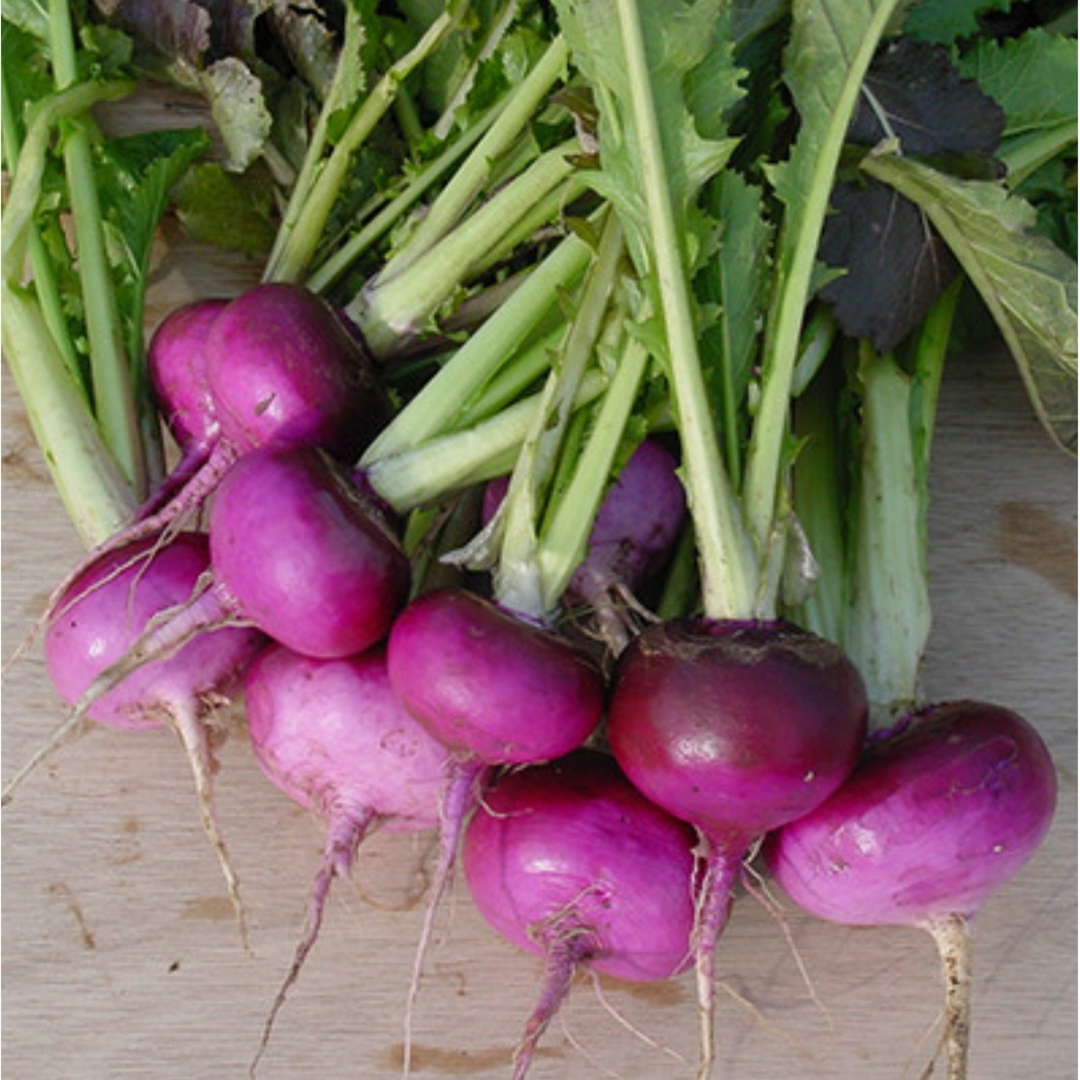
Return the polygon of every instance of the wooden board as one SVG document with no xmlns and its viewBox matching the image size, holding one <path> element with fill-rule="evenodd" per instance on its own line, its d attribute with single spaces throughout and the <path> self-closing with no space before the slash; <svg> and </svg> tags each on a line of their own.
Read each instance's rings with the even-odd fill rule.
<svg viewBox="0 0 1080 1080">
<path fill-rule="evenodd" d="M 250 910 L 253 953 L 242 950 L 217 866 L 199 828 L 186 762 L 169 734 L 122 734 L 98 728 L 57 751 L 3 810 L 3 1065 L 10 1080 L 239 1077 L 246 1075 L 266 1013 L 303 926 L 307 889 L 319 857 L 320 828 L 263 780 L 240 733 L 220 751 L 219 811 Z M 1039 725 L 1059 765 L 1061 809 L 1046 844 L 1023 872 L 991 901 L 976 923 L 972 1080 L 1068 1080 L 1076 1075 L 1076 465 L 1051 448 L 1032 417 L 1009 359 L 994 350 L 958 359 L 948 369 L 934 454 L 931 572 L 936 619 L 925 670 L 927 698 L 979 696 L 1014 707 Z M 718 1079 L 899 1080 L 919 1078 L 934 1052 L 942 1001 L 931 939 L 915 930 L 839 928 L 800 915 L 781 897 L 782 914 L 743 893 L 719 946 Z M 334 886 L 323 933 L 285 1007 L 258 1075 L 270 1078 L 398 1076 L 404 1002 L 431 862 L 431 837 L 375 836 L 363 848 L 352 877 Z M 62 718 L 33 632 L 50 587 L 81 553 L 35 448 L 5 369 L 3 388 L 3 775 L 7 779 Z M 539 983 L 539 963 L 494 937 L 460 888 L 442 910 L 415 1014 L 413 1075 L 505 1077 L 518 1030 Z M 692 978 L 639 987 L 582 977 L 542 1045 L 533 1080 L 692 1077 L 697 1038 Z M 167 242 L 156 265 L 150 324 L 189 296 L 236 291 L 256 274 L 253 265 Z"/>
</svg>

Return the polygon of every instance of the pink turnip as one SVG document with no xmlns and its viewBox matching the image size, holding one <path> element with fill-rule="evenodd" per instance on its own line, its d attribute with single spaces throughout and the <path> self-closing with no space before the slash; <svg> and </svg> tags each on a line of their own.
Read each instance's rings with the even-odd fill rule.
<svg viewBox="0 0 1080 1080">
<path fill-rule="evenodd" d="M 455 754 L 444 810 L 444 828 L 429 906 L 417 953 L 413 992 L 418 984 L 423 955 L 431 932 L 435 911 L 453 868 L 461 829 L 493 767 L 545 761 L 565 755 L 582 744 L 600 723 L 606 691 L 601 673 L 589 658 L 551 631 L 509 613 L 491 601 L 464 589 L 444 588 L 423 594 L 411 601 L 396 619 L 388 639 L 388 669 L 393 689 L 412 714 Z"/>
<path fill-rule="evenodd" d="M 778 882 L 800 907 L 824 919 L 856 925 L 897 924 L 922 928 L 933 934 L 941 955 L 946 984 L 945 1042 L 951 1080 L 965 1076 L 970 1025 L 968 924 L 990 895 L 1027 862 L 1049 829 L 1056 803 L 1056 776 L 1049 752 L 1033 726 L 1010 709 L 975 701 L 960 701 L 928 706 L 870 742 L 854 772 L 837 791 L 815 809 L 770 834 L 764 848 L 767 865 Z"/>
<path fill-rule="evenodd" d="M 183 532 L 160 549 L 150 538 L 108 552 L 93 561 L 71 582 L 54 607 L 45 631 L 44 650 L 49 677 L 62 699 L 70 705 L 78 703 L 87 690 L 143 636 L 148 627 L 186 605 L 201 588 L 209 567 L 208 541 L 204 534 Z M 262 634 L 253 628 L 224 626 L 191 638 L 179 637 L 173 650 L 139 667 L 76 714 L 109 726 L 132 729 L 173 727 L 183 744 L 194 775 L 203 826 L 219 858 L 239 917 L 242 913 L 236 881 L 214 813 L 211 776 L 214 770 L 211 743 L 222 730 L 214 723 L 215 711 L 239 682 L 245 667 L 266 642 Z M 42 757 L 38 754 L 23 775 Z"/>
<path fill-rule="evenodd" d="M 380 645 L 354 656 L 335 659 L 308 658 L 279 645 L 271 645 L 250 667 L 244 683 L 249 736 L 257 760 L 265 775 L 289 797 L 318 816 L 327 826 L 323 857 L 312 888 L 306 927 L 289 971 L 268 1015 L 256 1061 L 267 1045 L 274 1020 L 317 937 L 332 879 L 348 873 L 360 842 L 375 827 L 410 831 L 434 828 L 439 825 L 441 804 L 449 769 L 449 751 L 404 709 L 389 686 L 384 648 Z"/>
</svg>

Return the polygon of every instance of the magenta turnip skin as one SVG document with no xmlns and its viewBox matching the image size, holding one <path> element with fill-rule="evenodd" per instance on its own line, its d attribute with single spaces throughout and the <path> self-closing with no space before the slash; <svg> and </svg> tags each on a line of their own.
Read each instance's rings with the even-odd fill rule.
<svg viewBox="0 0 1080 1080">
<path fill-rule="evenodd" d="M 395 621 L 389 637 L 388 659 L 391 681 L 404 703 L 442 742 L 488 764 L 513 764 L 541 761 L 564 755 L 582 744 L 599 723 L 604 707 L 604 681 L 596 666 L 573 646 L 540 626 L 525 622 L 478 595 L 459 589 L 443 589 L 424 594 L 411 602 Z"/>
<path fill-rule="evenodd" d="M 625 653 L 615 674 L 608 724 L 613 753 L 632 782 L 657 804 L 698 826 L 713 842 L 731 850 L 742 849 L 762 834 L 809 811 L 835 790 L 855 765 L 866 734 L 868 707 L 861 676 L 837 646 L 789 624 L 699 620 L 662 623 L 643 632 Z"/>
<path fill-rule="evenodd" d="M 68 585 L 52 609 L 45 633 L 44 657 L 52 684 L 66 703 L 73 706 L 101 673 L 124 656 L 153 617 L 189 602 L 201 577 L 209 568 L 209 548 L 205 534 L 179 533 L 166 546 L 151 538 L 107 552 L 85 567 Z M 250 628 L 224 627 L 200 635 L 170 656 L 144 663 L 92 704 L 83 714 L 105 725 L 122 728 L 153 728 L 174 721 L 177 708 L 200 715 L 210 710 L 207 702 L 224 694 L 237 685 L 246 666 L 266 641 L 261 633 Z"/>
<path fill-rule="evenodd" d="M 805 910 L 832 921 L 861 925 L 892 924 L 915 925 L 944 914 L 974 915 L 988 897 L 1032 856 L 1050 827 L 1056 801 L 1056 776 L 1049 753 L 1035 729 L 1018 714 L 998 706 L 969 700 L 931 706 L 917 713 L 898 729 L 870 742 L 853 775 L 822 806 L 770 835 L 765 848 L 768 867 L 786 892 Z"/>
<path fill-rule="evenodd" d="M 243 451 L 256 446 L 318 445 L 345 462 L 354 460 L 387 419 L 385 400 L 368 359 L 327 301 L 299 285 L 267 283 L 251 288 L 230 302 L 210 327 L 205 346 L 207 380 L 218 412 L 223 437 Z"/>
<path fill-rule="evenodd" d="M 516 1078 L 525 1075 L 535 1045 L 569 988 L 575 970 L 583 965 L 631 981 L 660 981 L 685 970 L 691 959 L 691 935 L 694 922 L 694 830 L 645 799 L 626 779 L 609 755 L 583 749 L 562 760 L 503 774 L 488 791 L 465 831 L 462 856 L 465 877 L 480 913 L 500 933 L 517 946 L 546 958 L 547 974 L 537 1007 L 529 1019 L 516 1058 Z"/>
<path fill-rule="evenodd" d="M 162 418 L 182 452 L 208 454 L 210 447 L 220 434 L 220 426 L 206 374 L 205 341 L 211 325 L 229 302 L 222 298 L 209 298 L 192 302 L 174 310 L 160 323 L 150 339 L 147 350 L 148 372 Z"/>
<path fill-rule="evenodd" d="M 867 732 L 869 705 L 862 678 L 840 648 L 787 622 L 696 619 L 662 623 L 646 629 L 622 654 L 615 673 L 608 717 L 608 735 L 613 752 L 630 781 L 653 802 L 698 828 L 703 840 L 704 870 L 694 938 L 694 951 L 702 1041 L 699 1077 L 709 1076 L 714 1055 L 712 1023 L 716 942 L 728 919 L 733 891 L 749 846 L 767 832 L 810 811 L 838 788 L 854 766 Z"/>
<path fill-rule="evenodd" d="M 680 533 L 686 510 L 685 493 L 676 471 L 678 463 L 674 456 L 657 441 L 649 438 L 638 446 L 608 491 L 598 510 L 590 535 L 587 555 L 571 580 L 568 599 L 598 607 L 612 601 L 611 592 L 622 588 L 635 590 L 663 565 Z"/>
<path fill-rule="evenodd" d="M 173 651 L 131 666 L 125 662 L 155 619 L 190 605 L 209 569 L 208 540 L 203 533 L 179 533 L 166 544 L 152 537 L 111 550 L 93 559 L 70 582 L 51 608 L 44 641 L 46 665 L 55 689 L 68 704 L 75 706 L 72 717 L 88 716 L 101 723 L 122 728 L 173 727 L 183 745 L 193 772 L 202 826 L 218 858 L 236 911 L 242 938 L 247 936 L 239 888 L 214 812 L 212 778 L 215 767 L 210 741 L 214 715 L 225 695 L 238 686 L 244 670 L 266 642 L 258 629 L 220 625 L 190 637 L 178 635 Z M 103 678 L 107 679 L 107 693 L 94 690 Z"/>
<path fill-rule="evenodd" d="M 970 700 L 930 705 L 870 742 L 853 774 L 829 799 L 804 817 L 789 823 L 768 837 L 763 853 L 774 877 L 796 904 L 818 917 L 853 925 L 898 924 L 923 928 L 934 937 L 941 960 L 946 997 L 943 1039 L 949 1080 L 966 1078 L 970 1030 L 970 921 L 993 892 L 1020 869 L 1040 845 L 1050 826 L 1056 805 L 1056 775 L 1049 752 L 1034 728 L 1015 712 L 996 705 Z"/>
<path fill-rule="evenodd" d="M 342 467 L 314 447 L 285 450 L 259 449 L 242 456 L 224 477 L 212 503 L 209 526 L 211 558 L 226 607 L 232 606 L 278 641 L 308 656 L 331 657 L 354 655 L 382 639 L 407 597 L 411 570 L 401 545 L 367 504 Z"/>
<path fill-rule="evenodd" d="M 332 827 L 340 821 L 371 815 L 381 824 L 398 829 L 433 829 L 439 824 L 439 805 L 448 770 L 449 752 L 402 705 L 392 690 L 386 668 L 385 648 L 380 645 L 348 658 L 322 659 L 304 656 L 274 643 L 252 664 L 245 677 L 245 700 L 249 734 L 258 764 L 270 780 L 294 801 L 322 817 Z"/>
<path fill-rule="evenodd" d="M 560 757 L 579 747 L 600 723 L 605 701 L 604 677 L 589 658 L 541 626 L 520 619 L 486 599 L 463 589 L 445 588 L 425 593 L 412 600 L 395 620 L 387 644 L 388 671 L 394 691 L 412 714 L 454 752 L 454 763 L 442 810 L 443 830 L 426 917 L 421 932 L 405 1019 L 408 1030 L 423 957 L 432 930 L 435 911 L 452 873 L 463 824 L 477 804 L 483 785 L 498 766 L 538 762 Z"/>
<path fill-rule="evenodd" d="M 149 343 L 148 364 L 164 415 L 184 453 L 176 470 L 140 509 L 137 519 L 100 546 L 102 550 L 161 531 L 180 516 L 197 514 L 234 460 L 254 448 L 319 447 L 346 463 L 352 463 L 388 419 L 388 400 L 370 360 L 327 301 L 299 284 L 267 283 L 252 287 L 231 300 L 205 299 L 179 309 L 163 321 Z"/>
</svg>

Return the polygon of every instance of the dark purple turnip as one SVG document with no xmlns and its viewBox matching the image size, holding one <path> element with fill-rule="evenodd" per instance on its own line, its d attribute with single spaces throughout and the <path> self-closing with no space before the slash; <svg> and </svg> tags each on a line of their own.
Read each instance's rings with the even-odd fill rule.
<svg viewBox="0 0 1080 1080">
<path fill-rule="evenodd" d="M 968 924 L 990 895 L 1026 863 L 1049 830 L 1056 803 L 1056 776 L 1050 754 L 1035 729 L 1019 715 L 1002 707 L 971 700 L 929 706 L 870 742 L 850 778 L 821 805 L 769 835 L 764 848 L 767 865 L 779 884 L 802 909 L 830 921 L 858 925 L 895 924 L 919 927 L 931 933 L 937 942 L 946 982 L 946 1018 L 944 1034 L 950 1080 L 965 1077 L 970 1025 Z"/>
<path fill-rule="evenodd" d="M 486 792 L 483 805 L 470 820 L 464 836 L 462 856 L 464 874 L 477 908 L 492 926 L 514 944 L 545 959 L 545 979 L 537 1005 L 528 1020 L 514 1058 L 514 1080 L 525 1077 L 537 1043 L 568 992 L 575 971 L 584 966 L 635 983 L 672 978 L 690 964 L 694 912 L 694 830 L 644 798 L 624 777 L 612 757 L 581 749 L 565 759 L 504 774 Z"/>
<path fill-rule="evenodd" d="M 860 674 L 837 646 L 783 621 L 686 620 L 659 624 L 644 631 L 624 652 L 616 669 L 608 718 L 610 747 L 630 781 L 656 804 L 698 828 L 704 840 L 706 864 L 694 950 L 703 1020 L 701 1076 L 708 1075 L 713 1057 L 712 1012 L 715 946 L 726 919 L 740 866 L 750 845 L 769 831 L 812 810 L 841 784 L 855 764 L 867 731 L 868 703 Z"/>
</svg>

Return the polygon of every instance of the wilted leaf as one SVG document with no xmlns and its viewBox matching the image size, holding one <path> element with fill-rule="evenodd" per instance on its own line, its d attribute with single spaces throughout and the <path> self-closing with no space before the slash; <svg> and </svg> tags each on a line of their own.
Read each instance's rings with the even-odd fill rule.
<svg viewBox="0 0 1080 1080">
<path fill-rule="evenodd" d="M 210 65 L 201 75 L 201 85 L 209 102 L 212 118 L 224 141 L 227 151 L 226 168 L 240 172 L 247 168 L 260 153 L 272 129 L 272 117 L 264 100 L 261 82 L 244 62 L 234 57 L 226 57 Z"/>
</svg>

